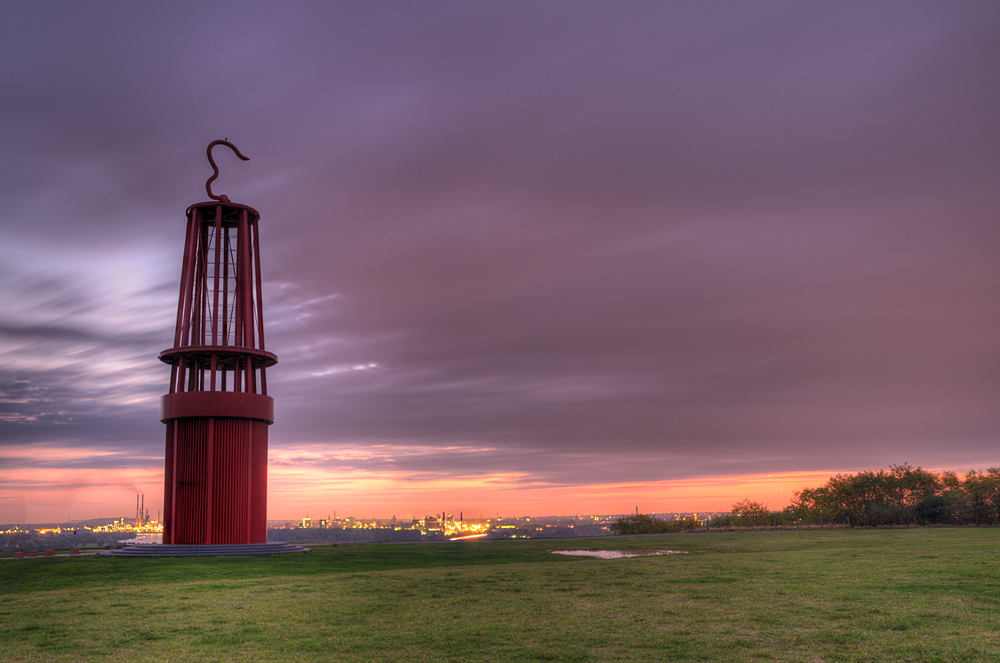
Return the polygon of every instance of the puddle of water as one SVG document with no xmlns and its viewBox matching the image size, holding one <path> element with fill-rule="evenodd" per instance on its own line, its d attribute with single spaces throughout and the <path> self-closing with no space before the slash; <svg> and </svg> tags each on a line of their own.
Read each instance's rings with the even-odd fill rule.
<svg viewBox="0 0 1000 663">
<path fill-rule="evenodd" d="M 688 551 L 681 551 L 665 550 L 645 552 L 633 552 L 613 550 L 594 551 L 578 550 L 562 550 L 558 551 L 551 551 L 555 554 L 592 557 L 603 559 L 610 559 L 627 558 L 643 556 L 681 554 L 686 554 Z"/>
</svg>

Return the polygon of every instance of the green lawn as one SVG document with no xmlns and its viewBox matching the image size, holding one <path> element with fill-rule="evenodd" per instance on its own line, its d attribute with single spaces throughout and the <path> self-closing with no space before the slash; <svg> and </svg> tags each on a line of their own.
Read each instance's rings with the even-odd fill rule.
<svg viewBox="0 0 1000 663">
<path fill-rule="evenodd" d="M 0 561 L 0 661 L 750 661 L 1000 661 L 1000 529 L 971 528 L 730 533 L 564 540 L 389 544 L 315 548 L 310 554 L 281 557 L 192 559 L 54 558 Z M 552 555 L 554 549 L 686 550 L 689 554 L 608 560 Z"/>
</svg>

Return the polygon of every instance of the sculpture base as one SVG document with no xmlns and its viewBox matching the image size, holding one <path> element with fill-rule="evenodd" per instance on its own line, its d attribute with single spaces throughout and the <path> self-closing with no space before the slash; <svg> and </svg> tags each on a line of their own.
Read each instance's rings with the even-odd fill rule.
<svg viewBox="0 0 1000 663">
<path fill-rule="evenodd" d="M 259 556 L 294 553 L 306 553 L 310 551 L 306 548 L 285 542 L 270 542 L 269 543 L 241 544 L 191 545 L 156 544 L 137 544 L 118 549 L 107 551 L 102 551 L 100 555 L 109 556 L 138 557 L 205 557 L 247 555 Z"/>
<path fill-rule="evenodd" d="M 266 512 L 268 424 L 260 420 L 226 417 L 188 417 L 166 421 L 163 526 L 163 545 L 231 545 L 267 542 L 267 519 Z"/>
</svg>

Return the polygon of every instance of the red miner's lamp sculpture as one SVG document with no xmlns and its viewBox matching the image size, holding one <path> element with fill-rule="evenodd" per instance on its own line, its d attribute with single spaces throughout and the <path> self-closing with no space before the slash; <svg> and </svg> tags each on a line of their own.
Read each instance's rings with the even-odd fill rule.
<svg viewBox="0 0 1000 663">
<path fill-rule="evenodd" d="M 266 370 L 278 362 L 275 355 L 265 350 L 263 323 L 257 211 L 211 192 L 211 182 L 219 175 L 211 150 L 219 144 L 229 147 L 243 160 L 247 160 L 232 143 L 216 140 L 208 146 L 208 157 L 215 173 L 205 184 L 211 201 L 192 205 L 187 211 L 187 229 L 181 277 L 174 346 L 158 356 L 171 367 L 169 391 L 161 400 L 161 419 L 166 425 L 164 520 L 163 544 L 253 544 L 266 542 L 266 510 L 268 427 L 273 421 L 273 399 L 267 395 Z"/>
</svg>

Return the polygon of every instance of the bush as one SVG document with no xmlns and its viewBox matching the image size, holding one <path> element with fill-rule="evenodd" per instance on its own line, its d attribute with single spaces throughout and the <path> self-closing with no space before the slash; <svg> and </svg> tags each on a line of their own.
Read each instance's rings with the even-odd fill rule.
<svg viewBox="0 0 1000 663">
<path fill-rule="evenodd" d="M 684 517 L 670 521 L 658 519 L 646 514 L 638 514 L 620 518 L 608 528 L 614 533 L 621 535 L 672 533 L 684 531 L 691 531 L 702 527 L 702 523 L 693 517 Z"/>
</svg>

